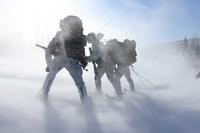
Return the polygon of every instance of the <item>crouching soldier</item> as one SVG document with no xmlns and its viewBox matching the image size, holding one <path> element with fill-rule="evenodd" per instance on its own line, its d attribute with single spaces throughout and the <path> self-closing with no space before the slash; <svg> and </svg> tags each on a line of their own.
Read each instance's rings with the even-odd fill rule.
<svg viewBox="0 0 200 133">
<path fill-rule="evenodd" d="M 49 72 L 48 72 L 44 83 L 42 88 L 43 92 L 44 98 L 48 98 L 48 94 L 50 90 L 50 88 L 55 78 L 57 73 L 63 68 L 65 68 L 69 73 L 73 79 L 78 89 L 80 97 L 80 98 L 83 102 L 86 97 L 87 99 L 87 91 L 82 76 L 82 67 L 85 68 L 87 64 L 85 57 L 85 51 L 84 47 L 86 46 L 86 38 L 83 34 L 83 30 L 82 23 L 81 19 L 76 16 L 68 16 L 60 21 L 60 27 L 61 31 L 58 31 L 56 35 L 49 44 L 46 50 L 45 57 L 47 65 L 49 69 Z M 54 55 L 54 58 L 52 58 L 52 55 Z"/>
</svg>

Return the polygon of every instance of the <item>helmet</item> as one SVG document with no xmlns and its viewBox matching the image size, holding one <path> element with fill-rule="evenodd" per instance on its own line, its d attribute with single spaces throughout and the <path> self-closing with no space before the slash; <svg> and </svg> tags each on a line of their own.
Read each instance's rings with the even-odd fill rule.
<svg viewBox="0 0 200 133">
<path fill-rule="evenodd" d="M 97 39 L 100 40 L 104 37 L 104 34 L 102 33 L 98 33 L 96 36 Z"/>
<path fill-rule="evenodd" d="M 88 34 L 87 36 L 87 40 L 90 44 L 91 43 L 96 39 L 96 37 L 95 33 L 92 32 Z"/>
<path fill-rule="evenodd" d="M 83 30 L 82 26 L 82 22 L 80 18 L 79 17 L 70 15 L 70 16 L 65 17 L 65 18 L 60 20 L 60 26 L 61 30 L 67 30 L 72 29 L 70 30 L 75 30 L 80 29 L 78 30 Z"/>
</svg>

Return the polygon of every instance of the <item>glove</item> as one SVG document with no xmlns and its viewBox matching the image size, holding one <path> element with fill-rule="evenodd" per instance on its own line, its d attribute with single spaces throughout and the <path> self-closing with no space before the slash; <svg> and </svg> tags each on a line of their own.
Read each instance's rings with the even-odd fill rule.
<svg viewBox="0 0 200 133">
<path fill-rule="evenodd" d="M 85 58 L 87 62 L 91 62 L 92 61 L 90 57 L 91 56 L 86 56 Z"/>
<path fill-rule="evenodd" d="M 49 69 L 50 65 L 51 67 L 52 61 L 49 61 L 47 66 L 45 70 L 46 72 L 50 72 L 50 67 Z"/>
<path fill-rule="evenodd" d="M 49 72 L 50 71 L 48 65 L 45 70 L 47 72 Z"/>
<path fill-rule="evenodd" d="M 87 66 L 88 62 L 87 62 L 86 58 L 82 60 L 81 59 L 81 64 L 83 68 L 83 69 Z"/>
</svg>

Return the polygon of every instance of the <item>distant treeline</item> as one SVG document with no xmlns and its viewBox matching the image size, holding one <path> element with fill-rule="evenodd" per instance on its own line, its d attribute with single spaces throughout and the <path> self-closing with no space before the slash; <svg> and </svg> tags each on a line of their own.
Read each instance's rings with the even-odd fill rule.
<svg viewBox="0 0 200 133">
<path fill-rule="evenodd" d="M 200 58 L 200 38 L 196 38 L 188 39 L 185 37 L 184 41 L 183 39 L 182 47 L 185 52 L 188 52 L 189 55 L 194 56 L 199 56 Z"/>
</svg>

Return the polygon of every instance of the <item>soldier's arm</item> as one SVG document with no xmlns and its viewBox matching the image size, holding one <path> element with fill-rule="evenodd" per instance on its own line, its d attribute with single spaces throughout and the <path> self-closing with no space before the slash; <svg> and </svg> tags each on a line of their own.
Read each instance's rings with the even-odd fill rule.
<svg viewBox="0 0 200 133">
<path fill-rule="evenodd" d="M 101 56 L 100 48 L 99 48 L 96 46 L 92 46 L 92 52 L 89 57 L 89 61 L 94 61 L 98 60 Z"/>
<path fill-rule="evenodd" d="M 53 52 L 51 52 L 55 49 L 54 42 L 54 37 L 50 43 L 49 41 L 49 44 L 46 50 L 45 51 L 45 58 L 47 66 L 50 66 L 52 61 L 53 57 L 52 58 Z"/>
<path fill-rule="evenodd" d="M 50 51 L 47 47 L 45 54 L 45 58 L 47 66 L 51 66 L 50 65 L 52 61 L 52 54 L 51 56 Z"/>
</svg>

